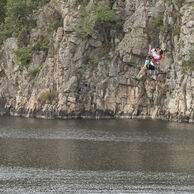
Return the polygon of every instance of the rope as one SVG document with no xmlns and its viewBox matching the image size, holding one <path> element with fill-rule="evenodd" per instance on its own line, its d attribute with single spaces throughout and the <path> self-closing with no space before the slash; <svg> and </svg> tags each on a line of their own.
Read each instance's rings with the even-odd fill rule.
<svg viewBox="0 0 194 194">
<path fill-rule="evenodd" d="M 151 41 L 149 29 L 149 25 L 148 16 L 146 8 L 146 0 L 144 0 L 144 10 L 146 21 L 146 28 L 148 39 L 148 43 L 151 44 Z M 158 85 L 158 78 L 156 70 L 156 64 L 154 64 L 154 70 L 156 78 L 156 82 Z"/>
<path fill-rule="evenodd" d="M 155 64 L 154 68 L 156 80 L 158 83 L 158 78 L 156 70 L 156 66 Z"/>
<path fill-rule="evenodd" d="M 151 44 L 151 40 L 150 35 L 148 21 L 148 16 L 146 8 L 146 0 L 144 0 L 144 9 L 146 21 L 146 27 L 148 39 L 149 44 Z"/>
</svg>

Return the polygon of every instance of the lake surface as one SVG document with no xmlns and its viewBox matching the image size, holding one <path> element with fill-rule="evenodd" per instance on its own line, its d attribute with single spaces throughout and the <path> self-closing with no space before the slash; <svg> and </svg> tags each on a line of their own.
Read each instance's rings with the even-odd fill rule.
<svg viewBox="0 0 194 194">
<path fill-rule="evenodd" d="M 6 194 L 25 193 L 132 193 L 194 193 L 194 124 L 147 120 L 46 120 L 4 117 L 0 117 L 0 193 Z"/>
</svg>

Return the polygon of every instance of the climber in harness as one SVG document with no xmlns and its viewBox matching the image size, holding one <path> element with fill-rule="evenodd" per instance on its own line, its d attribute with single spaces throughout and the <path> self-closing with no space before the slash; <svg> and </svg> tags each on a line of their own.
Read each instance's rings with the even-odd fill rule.
<svg viewBox="0 0 194 194">
<path fill-rule="evenodd" d="M 146 27 L 145 25 L 146 29 L 148 38 L 149 48 L 148 57 L 146 59 L 144 66 L 141 70 L 136 77 L 137 80 L 140 80 L 143 76 L 145 73 L 146 69 L 152 70 L 153 75 L 153 79 L 156 80 L 157 80 L 156 70 L 156 66 L 159 65 L 159 62 L 162 58 L 163 50 L 160 49 L 160 47 L 157 47 L 153 49 L 151 49 L 151 39 L 150 37 L 148 16 L 146 8 L 146 0 L 144 0 L 144 8 L 146 23 L 145 21 Z"/>
<path fill-rule="evenodd" d="M 145 73 L 146 69 L 151 70 L 152 72 L 152 76 L 154 80 L 157 80 L 156 70 L 156 66 L 160 64 L 159 63 L 162 58 L 163 50 L 158 47 L 151 49 L 151 44 L 149 44 L 149 50 L 148 55 L 145 62 L 144 67 L 143 66 L 141 70 L 136 77 L 137 80 L 140 80 L 143 76 Z"/>
</svg>

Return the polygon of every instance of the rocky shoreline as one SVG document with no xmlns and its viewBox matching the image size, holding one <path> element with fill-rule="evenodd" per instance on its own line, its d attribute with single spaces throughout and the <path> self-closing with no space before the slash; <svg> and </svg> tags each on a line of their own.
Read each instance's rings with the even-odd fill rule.
<svg viewBox="0 0 194 194">
<path fill-rule="evenodd" d="M 162 120 L 168 121 L 183 122 L 194 123 L 194 120 L 192 120 L 188 117 L 178 116 L 178 115 L 174 117 L 166 116 L 155 116 L 155 117 L 147 115 L 126 115 L 128 114 L 115 115 L 115 114 L 108 111 L 104 112 L 99 110 L 95 112 L 84 112 L 84 111 L 80 113 L 67 113 L 62 111 L 58 113 L 53 111 L 54 112 L 50 111 L 43 112 L 41 111 L 27 112 L 20 110 L 19 112 L 15 112 L 12 110 L 4 110 L 0 109 L 0 116 L 23 117 L 26 118 L 49 119 L 49 120 L 60 119 L 64 119 L 62 120 L 71 119 L 143 119 Z"/>
</svg>

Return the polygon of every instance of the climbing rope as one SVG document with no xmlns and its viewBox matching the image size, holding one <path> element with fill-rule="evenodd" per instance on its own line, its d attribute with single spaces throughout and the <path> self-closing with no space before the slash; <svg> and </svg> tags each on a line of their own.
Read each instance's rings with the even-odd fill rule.
<svg viewBox="0 0 194 194">
<path fill-rule="evenodd" d="M 146 2 L 147 4 L 146 0 L 144 0 L 144 10 L 146 21 L 146 28 L 148 39 L 148 43 L 151 44 L 151 41 L 149 29 L 149 24 L 147 11 L 146 6 Z M 158 78 L 156 70 L 156 64 L 154 64 L 154 70 L 156 78 L 156 82 L 158 82 Z"/>
<path fill-rule="evenodd" d="M 151 44 L 151 41 L 149 29 L 149 24 L 147 11 L 146 6 L 147 3 L 146 0 L 144 0 L 144 10 L 146 21 L 146 28 L 148 39 L 148 43 Z M 154 70 L 156 79 L 156 83 L 158 83 L 158 78 L 156 70 L 156 63 L 154 66 Z"/>
<path fill-rule="evenodd" d="M 146 27 L 148 39 L 149 44 L 151 44 L 151 40 L 150 35 L 148 21 L 148 16 L 146 8 L 146 0 L 144 0 L 144 10 L 146 21 Z"/>
<path fill-rule="evenodd" d="M 144 8 L 146 23 L 146 28 L 148 40 L 149 45 L 151 45 L 151 41 L 149 29 L 149 24 L 147 11 L 146 6 L 147 1 L 145 0 L 144 1 Z M 154 80 L 156 80 L 156 84 L 158 85 L 157 81 L 158 83 L 158 78 L 156 70 L 156 63 L 155 65 L 154 61 L 152 61 L 154 64 L 154 70 L 153 70 L 155 74 L 154 75 L 156 79 Z M 140 78 L 139 77 L 139 73 L 136 78 L 137 79 L 139 80 Z"/>
</svg>

